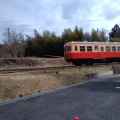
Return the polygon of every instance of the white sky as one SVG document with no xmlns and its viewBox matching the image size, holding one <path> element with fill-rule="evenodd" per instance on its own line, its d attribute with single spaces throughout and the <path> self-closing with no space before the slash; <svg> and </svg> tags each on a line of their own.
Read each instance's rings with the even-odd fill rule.
<svg viewBox="0 0 120 120">
<path fill-rule="evenodd" d="M 56 35 L 61 35 L 63 30 L 67 28 L 71 28 L 73 31 L 76 25 L 79 27 L 83 28 L 84 32 L 90 31 L 93 27 L 95 29 L 99 28 L 99 29 L 103 28 L 109 31 L 113 28 L 115 24 L 116 24 L 120 25 L 120 0 L 58 0 L 8 0 L 0 0 L 0 44 L 3 39 L 3 33 L 7 27 L 14 29 L 19 32 L 22 31 L 26 35 L 33 35 L 33 29 L 36 29 L 41 35 L 44 30 L 48 30 L 51 32 L 55 31 Z"/>
</svg>

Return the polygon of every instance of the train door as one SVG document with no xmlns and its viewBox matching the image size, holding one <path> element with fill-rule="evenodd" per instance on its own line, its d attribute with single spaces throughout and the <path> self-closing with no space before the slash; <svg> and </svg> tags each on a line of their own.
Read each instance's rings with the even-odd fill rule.
<svg viewBox="0 0 120 120">
<path fill-rule="evenodd" d="M 94 45 L 94 51 L 95 53 L 94 58 L 97 59 L 99 58 L 99 46 L 98 45 Z"/>
<path fill-rule="evenodd" d="M 74 47 L 74 51 L 73 58 L 76 59 L 78 58 L 78 46 L 76 44 Z"/>
</svg>

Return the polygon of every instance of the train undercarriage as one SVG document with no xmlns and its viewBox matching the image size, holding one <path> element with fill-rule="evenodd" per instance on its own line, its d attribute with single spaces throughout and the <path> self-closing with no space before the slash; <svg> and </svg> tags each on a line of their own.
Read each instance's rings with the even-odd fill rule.
<svg viewBox="0 0 120 120">
<path fill-rule="evenodd" d="M 116 62 L 120 62 L 120 58 L 108 58 L 106 59 L 81 59 L 71 60 L 72 64 L 74 64 L 76 66 L 82 66 L 84 64 L 87 66 L 91 66 L 95 63 L 109 63 Z"/>
</svg>

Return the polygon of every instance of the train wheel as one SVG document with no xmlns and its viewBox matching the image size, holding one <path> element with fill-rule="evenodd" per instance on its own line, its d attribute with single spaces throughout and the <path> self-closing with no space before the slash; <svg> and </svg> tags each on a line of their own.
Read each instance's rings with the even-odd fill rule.
<svg viewBox="0 0 120 120">
<path fill-rule="evenodd" d="M 88 63 L 86 63 L 86 66 L 90 66 L 90 64 Z"/>
<path fill-rule="evenodd" d="M 75 61 L 72 63 L 76 66 L 82 66 L 82 61 Z"/>
<path fill-rule="evenodd" d="M 72 63 L 76 66 L 78 66 L 78 61 L 73 61 Z"/>
<path fill-rule="evenodd" d="M 90 63 L 91 67 L 94 63 Z"/>
<path fill-rule="evenodd" d="M 78 63 L 78 66 L 82 66 L 82 62 L 80 60 Z"/>
<path fill-rule="evenodd" d="M 90 61 L 90 62 L 91 67 L 94 63 L 93 61 Z"/>
<path fill-rule="evenodd" d="M 78 66 L 78 63 L 74 63 L 75 66 Z"/>
<path fill-rule="evenodd" d="M 95 63 L 91 60 L 86 60 L 86 64 L 85 62 L 86 66 L 94 65 L 93 64 Z"/>
<path fill-rule="evenodd" d="M 86 64 L 85 62 L 86 66 L 90 66 L 90 60 L 86 60 Z"/>
</svg>

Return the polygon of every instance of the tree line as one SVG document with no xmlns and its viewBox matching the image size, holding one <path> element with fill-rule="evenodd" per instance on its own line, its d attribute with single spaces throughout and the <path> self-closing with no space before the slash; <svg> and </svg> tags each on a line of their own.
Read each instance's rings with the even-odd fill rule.
<svg viewBox="0 0 120 120">
<path fill-rule="evenodd" d="M 64 56 L 64 50 L 63 48 L 64 44 L 70 41 L 81 41 L 95 42 L 93 41 L 100 42 L 104 42 L 108 41 L 108 36 L 109 37 L 109 41 L 114 41 L 112 42 L 119 41 L 120 41 L 120 29 L 118 25 L 115 25 L 111 30 L 111 31 L 109 34 L 109 36 L 106 35 L 107 31 L 103 28 L 101 30 L 97 29 L 92 29 L 91 32 L 84 32 L 82 28 L 78 28 L 78 26 L 75 26 L 74 30 L 69 29 L 71 28 L 64 29 L 61 36 L 58 36 L 54 33 L 56 32 L 51 32 L 47 30 L 43 31 L 43 32 L 41 35 L 35 28 L 34 32 L 34 36 L 32 37 L 28 35 L 24 36 L 22 32 L 17 33 L 16 31 L 12 29 L 8 29 L 4 31 L 3 36 L 4 34 L 4 41 L 3 39 L 4 44 L 1 44 L 0 47 L 0 57 L 10 57 L 14 58 L 19 57 L 43 57 L 51 55 L 54 56 Z"/>
</svg>

